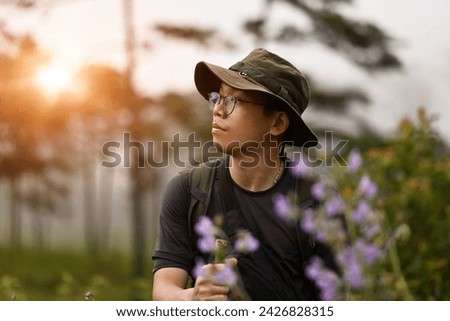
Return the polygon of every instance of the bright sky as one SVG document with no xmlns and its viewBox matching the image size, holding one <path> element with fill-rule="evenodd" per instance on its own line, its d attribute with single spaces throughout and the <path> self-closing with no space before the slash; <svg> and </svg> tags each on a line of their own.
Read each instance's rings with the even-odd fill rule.
<svg viewBox="0 0 450 321">
<path fill-rule="evenodd" d="M 354 68 L 342 58 L 330 55 L 320 46 L 310 43 L 292 48 L 271 44 L 264 44 L 268 48 L 291 61 L 306 73 L 328 85 L 340 88 L 356 84 L 369 91 L 372 103 L 368 108 L 355 108 L 355 114 L 364 119 L 368 119 L 373 126 L 383 132 L 391 132 L 402 117 L 410 116 L 414 117 L 419 106 L 425 106 L 429 112 L 437 117 L 436 125 L 441 133 L 450 141 L 450 110 L 447 97 L 450 87 L 450 0 L 355 0 L 353 6 L 342 6 L 343 11 L 358 19 L 366 19 L 376 23 L 395 39 L 395 49 L 406 67 L 401 73 L 386 73 L 378 75 L 369 75 Z M 244 18 L 258 16 L 264 8 L 262 0 L 188 0 L 171 0 L 157 1 L 135 0 L 135 23 L 140 43 L 148 42 L 152 49 L 148 51 L 140 50 L 136 83 L 143 92 L 160 93 L 170 89 L 186 91 L 194 90 L 193 69 L 197 61 L 204 60 L 221 65 L 228 66 L 245 56 L 255 45 L 249 37 L 242 34 L 240 27 Z M 115 64 L 119 68 L 124 66 L 123 43 L 123 21 L 122 0 L 79 0 L 58 5 L 54 8 L 34 11 L 21 11 L 2 8 L 0 20 L 14 30 L 27 30 L 33 33 L 44 49 L 55 53 L 57 64 L 75 68 L 86 62 L 96 63 L 103 62 Z M 240 41 L 241 47 L 235 52 L 226 51 L 219 43 L 213 51 L 187 44 L 165 40 L 151 32 L 151 24 L 155 22 L 187 23 L 208 27 L 216 26 L 229 38 Z M 334 118 L 327 115 L 317 115 L 316 111 L 306 110 L 305 119 L 313 123 L 320 121 L 334 123 Z M 286 7 L 279 7 L 272 16 L 287 19 L 299 19 Z M 351 128 L 353 120 L 341 120 L 343 127 Z M 273 27 L 277 24 L 274 18 Z"/>
</svg>

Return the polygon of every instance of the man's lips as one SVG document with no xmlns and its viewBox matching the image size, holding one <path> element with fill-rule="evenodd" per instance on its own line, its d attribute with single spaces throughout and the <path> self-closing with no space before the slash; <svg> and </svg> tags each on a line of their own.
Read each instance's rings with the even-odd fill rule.
<svg viewBox="0 0 450 321">
<path fill-rule="evenodd" d="M 221 130 L 224 131 L 225 129 L 216 123 L 213 123 L 212 126 L 213 129 Z"/>
</svg>

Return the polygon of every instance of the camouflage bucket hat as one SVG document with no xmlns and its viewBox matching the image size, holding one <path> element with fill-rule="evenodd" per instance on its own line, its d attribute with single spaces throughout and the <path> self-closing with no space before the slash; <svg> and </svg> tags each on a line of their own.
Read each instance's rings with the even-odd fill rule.
<svg viewBox="0 0 450 321">
<path fill-rule="evenodd" d="M 305 76 L 294 66 L 284 59 L 264 49 L 260 48 L 254 50 L 246 57 L 232 66 L 228 69 L 202 61 L 196 65 L 194 76 L 195 84 L 200 94 L 206 99 L 208 99 L 208 94 L 213 91 L 218 91 L 222 82 L 230 86 L 239 90 L 252 91 L 258 91 L 269 95 L 276 103 L 276 107 L 287 112 L 289 117 L 290 123 L 284 139 L 285 143 L 291 143 L 296 146 L 301 147 L 308 147 L 315 146 L 318 140 L 315 134 L 310 130 L 301 117 L 309 102 L 310 94 L 310 89 L 309 84 Z"/>
</svg>

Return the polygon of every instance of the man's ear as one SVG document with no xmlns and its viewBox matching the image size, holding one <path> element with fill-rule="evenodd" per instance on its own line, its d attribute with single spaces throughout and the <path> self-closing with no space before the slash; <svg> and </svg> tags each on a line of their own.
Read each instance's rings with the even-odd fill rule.
<svg viewBox="0 0 450 321">
<path fill-rule="evenodd" d="M 271 129 L 271 134 L 274 136 L 279 136 L 283 134 L 287 129 L 289 125 L 289 119 L 287 113 L 283 111 L 277 111 L 273 113 L 273 121 Z"/>
</svg>

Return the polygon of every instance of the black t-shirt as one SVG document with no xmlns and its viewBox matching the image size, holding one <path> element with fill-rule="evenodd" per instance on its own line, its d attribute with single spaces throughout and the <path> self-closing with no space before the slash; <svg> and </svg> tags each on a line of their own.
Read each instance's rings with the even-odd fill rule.
<svg viewBox="0 0 450 321">
<path fill-rule="evenodd" d="M 238 266 L 245 287 L 250 297 L 254 300 L 317 300 L 317 290 L 304 276 L 303 272 L 306 263 L 302 255 L 301 232 L 298 224 L 279 217 L 274 210 L 274 197 L 278 194 L 287 195 L 289 191 L 294 191 L 299 180 L 292 175 L 289 169 L 285 169 L 281 178 L 272 188 L 259 192 L 251 192 L 243 189 L 233 182 L 232 189 L 240 211 L 236 213 L 224 213 L 218 174 L 214 180 L 211 202 L 208 208 L 208 216 L 225 215 L 225 221 L 231 222 L 227 228 L 231 241 L 235 231 L 243 228 L 249 230 L 261 243 L 259 248 L 256 252 L 246 255 L 238 254 Z M 154 272 L 165 267 L 177 267 L 185 270 L 190 274 L 195 262 L 196 257 L 200 256 L 207 259 L 207 255 L 200 253 L 196 245 L 197 237 L 191 237 L 189 232 L 188 211 L 191 198 L 189 189 L 188 172 L 184 172 L 172 179 L 167 188 L 161 211 L 159 241 L 153 254 L 154 266 Z M 228 169 L 224 168 L 229 174 Z"/>
</svg>

